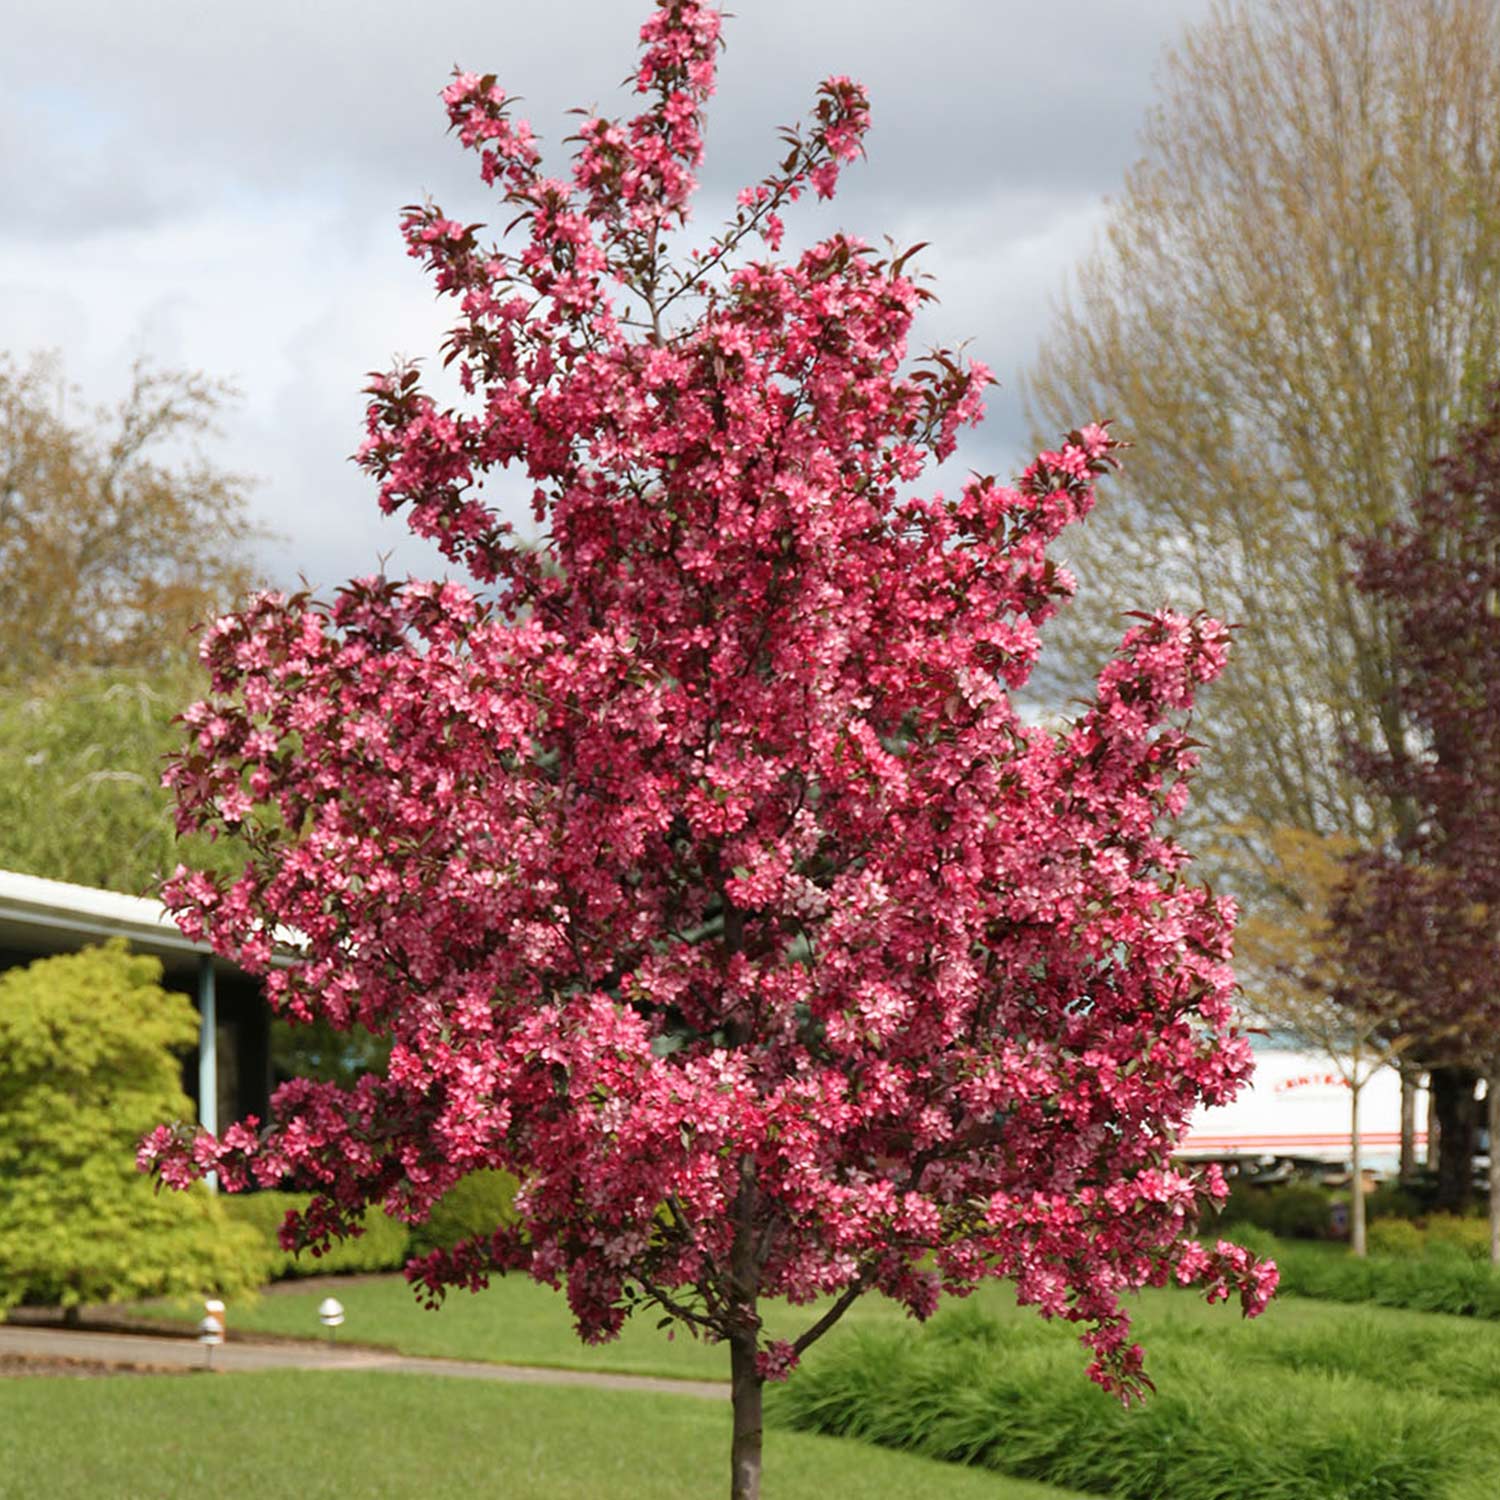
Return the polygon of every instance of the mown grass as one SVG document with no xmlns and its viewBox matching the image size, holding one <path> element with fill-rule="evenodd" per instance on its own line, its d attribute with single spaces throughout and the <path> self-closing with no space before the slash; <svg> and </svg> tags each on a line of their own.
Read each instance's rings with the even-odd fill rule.
<svg viewBox="0 0 1500 1500">
<path fill-rule="evenodd" d="M 1158 1344 L 1207 1339 L 1235 1362 L 1340 1372 L 1453 1395 L 1500 1394 L 1500 1325 L 1371 1305 L 1353 1307 L 1301 1297 L 1279 1297 L 1264 1317 L 1246 1322 L 1234 1306 L 1210 1307 L 1191 1291 L 1149 1289 L 1132 1300 L 1137 1331 L 1152 1369 Z M 727 1352 L 679 1333 L 670 1343 L 649 1315 L 628 1322 L 619 1341 L 595 1347 L 579 1343 L 563 1295 L 520 1277 L 499 1278 L 483 1293 L 454 1292 L 436 1313 L 423 1308 L 401 1277 L 369 1278 L 336 1287 L 347 1317 L 340 1339 L 384 1345 L 408 1354 L 699 1379 L 727 1378 Z M 231 1327 L 245 1332 L 314 1337 L 321 1332 L 316 1310 L 328 1288 L 313 1282 L 269 1290 L 253 1303 L 234 1304 L 229 1311 Z M 902 1309 L 878 1297 L 866 1297 L 809 1357 L 812 1362 L 856 1327 L 910 1327 Z M 969 1304 L 1004 1322 L 1043 1328 L 1033 1310 L 1017 1308 L 1007 1285 L 988 1285 Z M 814 1320 L 818 1310 L 771 1305 L 764 1310 L 773 1336 L 790 1337 Z M 1065 1347 L 1079 1379 L 1087 1360 L 1069 1327 L 1058 1324 L 1047 1333 Z M 153 1305 L 152 1313 L 197 1322 L 200 1307 Z"/>
<path fill-rule="evenodd" d="M 697 1500 L 727 1492 L 729 1409 L 694 1398 L 525 1387 L 447 1378 L 369 1373 L 267 1372 L 193 1377 L 42 1378 L 0 1381 L 0 1498 L 14 1500 L 199 1500 L 206 1495 L 295 1495 L 301 1500 L 469 1499 L 480 1494 L 523 1500 Z M 997 1483 L 993 1475 L 817 1436 L 776 1431 L 767 1436 L 765 1491 L 772 1500 L 1070 1500 L 1067 1492 L 1027 1483 Z"/>
<path fill-rule="evenodd" d="M 813 1351 L 786 1394 L 772 1392 L 771 1409 L 781 1421 L 801 1422 L 792 1401 L 834 1389 L 812 1426 L 978 1466 L 990 1472 L 1033 1477 L 1094 1493 L 1159 1500 L 1357 1500 L 1494 1500 L 1500 1485 L 1500 1326 L 1471 1319 L 1288 1297 L 1253 1322 L 1182 1290 L 1147 1291 L 1133 1299 L 1134 1322 L 1159 1392 L 1141 1409 L 1127 1414 L 1085 1380 L 1086 1356 L 1068 1324 L 1046 1324 L 994 1284 L 939 1318 L 979 1319 L 986 1331 L 958 1356 L 941 1321 L 924 1333 L 888 1302 L 867 1298 Z M 616 1343 L 592 1348 L 577 1343 L 563 1297 L 522 1279 L 502 1279 L 478 1296 L 459 1292 L 436 1314 L 424 1310 L 400 1278 L 377 1278 L 337 1287 L 349 1315 L 340 1336 L 418 1354 L 697 1378 L 724 1378 L 725 1351 L 681 1337 L 671 1344 L 643 1318 Z M 324 1286 L 268 1292 L 253 1307 L 231 1307 L 231 1326 L 249 1331 L 312 1334 Z M 772 1331 L 783 1336 L 805 1325 L 810 1311 L 772 1307 L 767 1312 Z M 911 1338 L 913 1351 L 882 1354 Z M 893 1360 L 900 1378 L 878 1378 Z"/>
<path fill-rule="evenodd" d="M 619 1340 L 594 1347 L 579 1342 L 564 1296 L 522 1277 L 499 1278 L 484 1293 L 453 1292 L 436 1312 L 424 1308 L 400 1276 L 355 1281 L 335 1288 L 347 1316 L 338 1336 L 344 1341 L 382 1344 L 407 1354 L 694 1379 L 728 1379 L 728 1348 L 703 1344 L 679 1330 L 670 1342 L 650 1315 L 629 1320 Z M 237 1331 L 311 1337 L 321 1332 L 316 1309 L 329 1290 L 313 1282 L 268 1290 L 254 1304 L 238 1303 L 229 1308 L 230 1326 Z M 776 1337 L 792 1337 L 817 1319 L 817 1309 L 769 1306 L 766 1321 Z M 860 1320 L 899 1323 L 906 1319 L 901 1309 L 883 1300 L 867 1299 L 851 1314 Z M 197 1322 L 202 1308 L 167 1305 L 150 1307 L 152 1314 Z"/>
</svg>

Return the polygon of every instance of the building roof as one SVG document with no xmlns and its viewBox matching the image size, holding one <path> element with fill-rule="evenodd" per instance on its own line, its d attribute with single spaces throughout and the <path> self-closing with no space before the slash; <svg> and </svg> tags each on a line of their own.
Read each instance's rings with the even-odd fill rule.
<svg viewBox="0 0 1500 1500">
<path fill-rule="evenodd" d="M 160 901 L 0 869 L 0 968 L 5 954 L 38 956 L 75 951 L 78 947 L 123 937 L 133 950 L 160 958 L 168 974 L 196 969 L 199 956 L 212 953 L 209 944 L 184 937 Z M 279 952 L 272 962 L 278 966 L 288 960 L 295 934 L 277 931 Z M 240 972 L 237 965 L 216 956 L 214 966 L 221 974 Z"/>
</svg>

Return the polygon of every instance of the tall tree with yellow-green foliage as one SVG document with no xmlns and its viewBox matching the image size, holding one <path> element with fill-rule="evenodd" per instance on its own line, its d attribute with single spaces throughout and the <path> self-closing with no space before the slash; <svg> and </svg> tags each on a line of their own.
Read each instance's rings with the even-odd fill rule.
<svg viewBox="0 0 1500 1500">
<path fill-rule="evenodd" d="M 162 370 L 138 362 L 124 397 L 112 408 L 90 409 L 68 385 L 57 358 L 37 357 L 24 364 L 0 356 L 0 682 L 77 668 L 178 664 L 190 654 L 192 628 L 234 601 L 251 581 L 245 545 L 256 532 L 246 510 L 246 484 L 196 449 L 199 438 L 212 431 L 232 391 L 197 372 Z"/>
<path fill-rule="evenodd" d="M 1407 516 L 1453 433 L 1481 408 L 1485 381 L 1500 365 L 1500 6 L 1491 0 L 1220 0 L 1164 62 L 1160 98 L 1145 127 L 1142 155 L 1109 213 L 1101 245 L 1079 272 L 1029 381 L 1029 401 L 1039 432 L 1079 409 L 1110 417 L 1137 446 L 1116 494 L 1070 537 L 1068 561 L 1088 585 L 1054 624 L 1079 689 L 1103 657 L 1122 600 L 1202 607 L 1243 625 L 1234 666 L 1214 688 L 1206 738 L 1217 773 L 1195 814 L 1224 831 L 1222 872 L 1248 901 L 1297 899 L 1270 834 L 1280 828 L 1371 842 L 1411 829 L 1408 801 L 1375 795 L 1346 771 L 1348 744 L 1394 754 L 1407 729 L 1391 688 L 1395 632 L 1380 603 L 1356 589 L 1347 537 L 1375 535 Z"/>
</svg>

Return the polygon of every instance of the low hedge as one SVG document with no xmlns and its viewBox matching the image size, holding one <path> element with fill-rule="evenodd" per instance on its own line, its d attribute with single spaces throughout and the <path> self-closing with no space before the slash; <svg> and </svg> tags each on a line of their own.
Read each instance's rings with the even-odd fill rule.
<svg viewBox="0 0 1500 1500">
<path fill-rule="evenodd" d="M 1427 1241 L 1425 1250 L 1416 1255 L 1373 1253 L 1362 1258 L 1345 1253 L 1280 1241 L 1262 1231 L 1247 1228 L 1234 1230 L 1234 1238 L 1255 1252 L 1275 1259 L 1281 1272 L 1281 1293 L 1344 1303 L 1360 1303 L 1500 1321 L 1500 1270 L 1450 1243 Z"/>
<path fill-rule="evenodd" d="M 1250 1495 L 1269 1500 L 1437 1500 L 1471 1454 L 1462 1410 L 1425 1394 L 1392 1390 L 1363 1380 L 1251 1367 L 1205 1340 L 1153 1340 L 1151 1359 L 1159 1393 L 1131 1412 L 1085 1380 L 1078 1344 L 1041 1323 L 997 1325 L 966 1311 L 942 1316 L 926 1330 L 852 1330 L 768 1394 L 767 1417 L 776 1425 L 843 1436 L 1124 1500 L 1227 1500 Z"/>
<path fill-rule="evenodd" d="M 410 1255 L 423 1255 L 435 1249 L 451 1249 L 462 1240 L 486 1234 L 514 1220 L 513 1202 L 518 1186 L 516 1179 L 503 1171 L 485 1170 L 470 1173 L 439 1199 L 426 1222 L 410 1226 Z"/>
<path fill-rule="evenodd" d="M 231 1219 L 257 1229 L 268 1247 L 270 1280 L 326 1274 L 357 1274 L 400 1270 L 408 1259 L 408 1227 L 377 1209 L 368 1210 L 363 1221 L 364 1234 L 344 1240 L 335 1240 L 321 1256 L 309 1249 L 294 1255 L 280 1247 L 277 1236 L 289 1209 L 305 1210 L 311 1198 L 305 1194 L 265 1191 L 241 1195 L 221 1195 L 222 1202 Z"/>
<path fill-rule="evenodd" d="M 310 1250 L 293 1255 L 280 1247 L 278 1236 L 288 1210 L 305 1210 L 311 1195 L 272 1191 L 220 1196 L 219 1201 L 232 1221 L 256 1229 L 265 1247 L 271 1280 L 317 1275 L 375 1273 L 402 1269 L 409 1259 L 437 1248 L 450 1249 L 463 1239 L 489 1232 L 514 1218 L 512 1205 L 518 1184 L 507 1172 L 481 1171 L 466 1176 L 437 1202 L 428 1221 L 411 1227 L 375 1208 L 365 1213 L 362 1236 L 333 1242 L 321 1256 Z"/>
</svg>

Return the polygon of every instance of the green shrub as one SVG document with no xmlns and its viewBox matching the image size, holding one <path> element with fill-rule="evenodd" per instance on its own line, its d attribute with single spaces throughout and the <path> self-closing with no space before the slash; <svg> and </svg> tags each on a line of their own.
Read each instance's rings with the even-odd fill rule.
<svg viewBox="0 0 1500 1500">
<path fill-rule="evenodd" d="M 162 1122 L 192 1117 L 174 1053 L 191 1047 L 197 1039 L 197 1018 L 185 997 L 162 989 L 160 963 L 116 943 L 44 960 L 0 974 L 0 1310 L 19 1301 L 65 1305 L 166 1295 L 232 1294 L 263 1281 L 267 1260 L 258 1238 L 234 1227 L 208 1190 L 161 1191 L 135 1167 L 140 1137 Z"/>
<path fill-rule="evenodd" d="M 308 1249 L 295 1255 L 280 1248 L 277 1235 L 289 1209 L 304 1210 L 311 1195 L 267 1191 L 223 1197 L 224 1210 L 236 1221 L 257 1231 L 267 1256 L 269 1280 L 328 1274 L 357 1274 L 401 1270 L 408 1257 L 408 1226 L 373 1208 L 363 1218 L 363 1235 L 333 1242 L 321 1256 Z"/>
<path fill-rule="evenodd" d="M 1335 1195 L 1314 1184 L 1294 1184 L 1270 1190 L 1268 1207 L 1262 1225 L 1281 1238 L 1304 1239 L 1325 1238 L 1329 1236 Z"/>
<path fill-rule="evenodd" d="M 1423 1198 L 1409 1187 L 1398 1182 L 1384 1182 L 1367 1194 L 1366 1203 L 1367 1217 L 1372 1221 L 1379 1219 L 1399 1219 L 1410 1220 L 1422 1217 L 1426 1210 Z"/>
<path fill-rule="evenodd" d="M 1315 1184 L 1295 1182 L 1268 1188 L 1236 1181 L 1218 1221 L 1223 1226 L 1248 1224 L 1268 1230 L 1282 1238 L 1320 1239 L 1329 1237 L 1334 1204 L 1343 1197 Z"/>
<path fill-rule="evenodd" d="M 1435 1500 L 1465 1460 L 1464 1415 L 1433 1397 L 1320 1374 L 1299 1378 L 1282 1369 L 1256 1369 L 1216 1352 L 1210 1339 L 1190 1339 L 1152 1351 L 1158 1394 L 1130 1412 L 1084 1379 L 1078 1345 L 1037 1321 L 986 1334 L 972 1316 L 955 1329 L 943 1317 L 929 1331 L 865 1330 L 849 1334 L 768 1394 L 768 1417 L 779 1426 L 835 1434 L 1126 1500 L 1224 1500 L 1251 1495 L 1269 1500 Z"/>
<path fill-rule="evenodd" d="M 1490 1253 L 1490 1231 L 1487 1219 L 1449 1215 L 1434 1215 L 1426 1222 L 1426 1237 L 1429 1247 L 1450 1246 L 1461 1251 L 1474 1260 L 1487 1261 Z"/>
<path fill-rule="evenodd" d="M 514 1177 L 505 1172 L 487 1170 L 470 1173 L 439 1199 L 427 1221 L 412 1227 L 410 1233 L 410 1254 L 421 1255 L 436 1249 L 451 1249 L 462 1240 L 489 1233 L 499 1226 L 514 1221 L 513 1201 L 518 1185 Z"/>
<path fill-rule="evenodd" d="M 1500 1321 L 1500 1270 L 1470 1257 L 1464 1250 L 1448 1244 L 1430 1244 L 1424 1253 L 1416 1256 L 1375 1253 L 1362 1258 L 1329 1250 L 1280 1242 L 1237 1229 L 1235 1237 L 1259 1254 L 1275 1259 L 1281 1272 L 1281 1293 L 1345 1303 L 1368 1302 L 1382 1306 Z"/>
<path fill-rule="evenodd" d="M 1410 1257 L 1422 1254 L 1426 1247 L 1427 1241 L 1423 1231 L 1415 1224 L 1403 1218 L 1374 1219 L 1367 1227 L 1367 1245 L 1370 1253 Z"/>
</svg>

